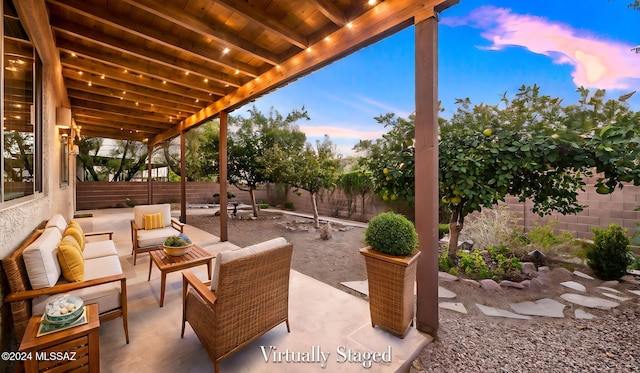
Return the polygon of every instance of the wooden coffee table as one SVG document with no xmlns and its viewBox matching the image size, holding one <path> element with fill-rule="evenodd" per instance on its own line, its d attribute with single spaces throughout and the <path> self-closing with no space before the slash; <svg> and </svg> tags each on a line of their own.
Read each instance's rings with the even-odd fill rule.
<svg viewBox="0 0 640 373">
<path fill-rule="evenodd" d="M 150 256 L 148 282 L 150 279 L 153 263 L 161 270 L 161 284 L 160 307 L 163 307 L 167 273 L 178 271 L 206 264 L 208 269 L 208 279 L 211 280 L 212 272 L 212 259 L 215 257 L 194 244 L 186 255 L 178 256 L 168 256 L 161 246 L 157 249 L 150 252 Z"/>
</svg>

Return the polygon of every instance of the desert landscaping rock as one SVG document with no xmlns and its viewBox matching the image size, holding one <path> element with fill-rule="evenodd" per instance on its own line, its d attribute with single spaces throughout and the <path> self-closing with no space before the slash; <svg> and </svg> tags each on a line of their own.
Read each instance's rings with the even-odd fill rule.
<svg viewBox="0 0 640 373">
<path fill-rule="evenodd" d="M 528 275 L 529 275 L 534 272 L 536 272 L 536 267 L 534 263 L 530 262 L 523 262 L 522 265 L 522 270 L 523 274 Z"/>
<path fill-rule="evenodd" d="M 524 289 L 526 286 L 520 283 L 507 280 L 503 280 L 498 284 L 502 287 L 506 287 L 520 289 Z"/>
<path fill-rule="evenodd" d="M 562 304 L 552 299 L 545 298 L 534 302 L 529 301 L 518 303 L 511 303 L 510 306 L 515 312 L 525 315 L 561 318 L 565 317 L 563 311 L 565 305 Z"/>
<path fill-rule="evenodd" d="M 438 304 L 440 308 L 451 310 L 459 313 L 466 314 L 468 313 L 466 308 L 463 303 L 457 302 L 442 302 Z"/>
<path fill-rule="evenodd" d="M 456 297 L 456 294 L 446 289 L 441 286 L 438 286 L 438 296 L 439 298 L 452 299 Z"/>
<path fill-rule="evenodd" d="M 603 286 L 598 286 L 595 288 L 602 290 L 612 293 L 622 294 L 621 293 L 621 292 L 615 289 L 609 287 Z"/>
<path fill-rule="evenodd" d="M 611 287 L 616 286 L 620 284 L 620 282 L 616 280 L 612 280 L 610 281 L 606 281 L 601 284 L 601 286 L 607 287 Z"/>
<path fill-rule="evenodd" d="M 582 292 L 586 292 L 586 287 L 583 285 L 579 283 L 572 281 L 568 281 L 560 283 L 562 285 L 573 290 Z"/>
<path fill-rule="evenodd" d="M 439 271 L 438 273 L 438 277 L 440 280 L 449 281 L 456 281 L 459 279 L 458 277 L 445 272 Z"/>
<path fill-rule="evenodd" d="M 472 287 L 476 288 L 480 288 L 480 283 L 474 280 L 470 279 L 461 279 L 462 283 L 463 283 Z"/>
<path fill-rule="evenodd" d="M 480 310 L 483 313 L 488 316 L 508 318 L 515 319 L 520 319 L 527 320 L 531 319 L 531 317 L 524 315 L 517 314 L 509 311 L 492 307 L 479 304 L 476 303 L 476 305 Z"/>
<path fill-rule="evenodd" d="M 579 277 L 591 280 L 593 280 L 595 279 L 591 276 L 582 272 L 576 270 L 572 273 L 575 275 Z"/>
<path fill-rule="evenodd" d="M 627 290 L 630 292 L 636 295 L 640 296 L 640 290 Z"/>
<path fill-rule="evenodd" d="M 589 308 L 593 308 L 607 310 L 619 306 L 619 303 L 607 300 L 602 298 L 594 297 L 571 293 L 566 293 L 561 295 L 561 298 L 567 301 Z"/>
<path fill-rule="evenodd" d="M 603 295 L 616 300 L 616 301 L 623 302 L 628 300 L 631 298 L 624 297 L 617 295 L 609 293 L 603 292 Z"/>
<path fill-rule="evenodd" d="M 576 319 L 586 319 L 591 320 L 589 319 L 594 319 L 595 317 L 593 314 L 589 313 L 583 309 L 581 308 L 579 308 L 575 310 L 575 315 Z"/>
<path fill-rule="evenodd" d="M 491 279 L 484 279 L 479 281 L 481 287 L 486 290 L 493 291 L 501 291 L 502 289 L 498 283 Z"/>
</svg>

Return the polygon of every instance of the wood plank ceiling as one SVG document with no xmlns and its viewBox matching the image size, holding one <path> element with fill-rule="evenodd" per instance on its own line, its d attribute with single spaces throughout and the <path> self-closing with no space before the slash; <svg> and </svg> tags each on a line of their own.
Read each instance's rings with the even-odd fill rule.
<svg viewBox="0 0 640 373">
<path fill-rule="evenodd" d="M 46 0 L 73 116 L 83 135 L 119 139 L 133 139 L 154 145 L 167 140 L 225 110 L 232 110 L 274 89 L 300 77 L 410 24 L 418 17 L 424 18 L 433 14 L 434 7 L 443 6 L 444 0 L 388 0 L 383 2 L 362 0 Z"/>
</svg>

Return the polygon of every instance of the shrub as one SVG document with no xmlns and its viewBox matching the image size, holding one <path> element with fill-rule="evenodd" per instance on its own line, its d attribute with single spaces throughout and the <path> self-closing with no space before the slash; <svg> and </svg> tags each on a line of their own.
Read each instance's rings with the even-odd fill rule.
<svg viewBox="0 0 640 373">
<path fill-rule="evenodd" d="M 465 225 L 464 232 L 474 243 L 474 247 L 483 249 L 492 246 L 498 246 L 506 243 L 515 236 L 514 232 L 515 218 L 504 205 L 493 209 L 482 210 L 482 213 L 469 220 Z"/>
<path fill-rule="evenodd" d="M 439 238 L 441 239 L 446 235 L 449 233 L 449 229 L 450 229 L 448 224 L 439 224 L 438 226 Z"/>
<path fill-rule="evenodd" d="M 131 207 L 135 207 L 137 204 L 138 203 L 134 200 L 129 198 L 126 198 L 126 202 L 127 206 Z"/>
<path fill-rule="evenodd" d="M 378 215 L 371 219 L 365 232 L 365 243 L 375 250 L 387 254 L 397 256 L 403 256 L 410 255 L 418 245 L 418 237 L 413 223 L 404 216 L 393 212 L 387 212 Z"/>
<path fill-rule="evenodd" d="M 447 250 L 443 250 L 440 254 L 438 259 L 438 263 L 439 271 L 445 272 L 449 272 L 452 268 L 455 269 L 455 264 L 449 255 Z"/>
<path fill-rule="evenodd" d="M 268 203 L 261 203 L 257 205 L 259 206 L 258 207 L 261 209 L 266 209 L 270 207 Z"/>
<path fill-rule="evenodd" d="M 552 227 L 559 222 L 555 221 L 541 226 L 536 222 L 534 229 L 527 233 L 527 237 L 532 244 L 541 248 L 547 251 L 553 246 L 571 241 L 573 237 L 570 232 L 565 232 L 556 235 Z"/>
<path fill-rule="evenodd" d="M 611 224 L 606 228 L 591 228 L 595 235 L 593 247 L 587 252 L 588 264 L 592 269 L 597 277 L 603 280 L 613 280 L 618 279 L 626 274 L 626 270 L 631 263 L 630 256 L 630 242 L 626 234 L 627 230 L 615 224 Z"/>
<path fill-rule="evenodd" d="M 294 203 L 290 201 L 285 201 L 283 205 L 284 209 L 289 210 L 295 210 Z"/>
<path fill-rule="evenodd" d="M 475 280 L 484 279 L 494 276 L 488 267 L 486 262 L 484 258 L 479 250 L 474 250 L 469 253 L 462 251 L 458 251 L 458 264 L 460 268 L 466 275 Z"/>
</svg>

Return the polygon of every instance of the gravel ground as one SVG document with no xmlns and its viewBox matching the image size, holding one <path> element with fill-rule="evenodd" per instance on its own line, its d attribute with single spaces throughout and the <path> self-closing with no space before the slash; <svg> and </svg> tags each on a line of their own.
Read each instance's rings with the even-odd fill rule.
<svg viewBox="0 0 640 373">
<path fill-rule="evenodd" d="M 598 316 L 593 320 L 536 318 L 532 320 L 516 320 L 465 315 L 447 310 L 440 310 L 440 325 L 437 339 L 426 347 L 414 362 L 412 371 L 439 372 L 640 372 L 640 298 L 631 295 L 632 299 L 624 302 L 617 308 L 610 311 L 588 310 Z"/>
<path fill-rule="evenodd" d="M 602 281 L 577 279 L 568 271 L 554 270 L 546 275 L 548 286 L 535 289 L 505 289 L 498 293 L 470 286 L 460 281 L 448 282 L 440 280 L 440 285 L 457 294 L 455 302 L 462 302 L 468 310 L 467 315 L 440 308 L 438 337 L 423 350 L 413 364 L 412 372 L 616 372 L 640 372 L 640 297 L 627 292 L 628 289 L 640 290 L 640 285 L 627 282 L 612 286 L 631 299 L 611 311 L 587 310 L 597 317 L 591 321 L 574 319 L 574 308 L 566 302 L 565 318 L 559 319 L 534 317 L 530 320 L 519 320 L 491 317 L 482 314 L 474 304 L 478 303 L 507 310 L 510 302 L 534 301 L 545 297 L 560 301 L 559 295 L 570 291 L 558 283 L 575 279 L 587 287 L 586 295 L 601 296 L 595 287 L 604 285 Z M 258 220 L 243 220 L 233 219 L 229 221 L 229 237 L 232 242 L 244 246 L 282 235 L 294 244 L 293 268 L 301 272 L 352 294 L 359 295 L 340 285 L 341 281 L 362 280 L 366 278 L 364 263 L 357 250 L 363 246 L 363 230 L 358 228 L 345 231 L 336 231 L 331 241 L 321 241 L 318 232 L 309 232 L 305 219 L 263 212 Z M 218 218 L 211 216 L 189 216 L 188 223 L 218 235 Z M 291 223 L 298 220 L 296 231 L 284 229 L 282 223 Z M 585 273 L 589 268 L 580 268 Z"/>
</svg>

